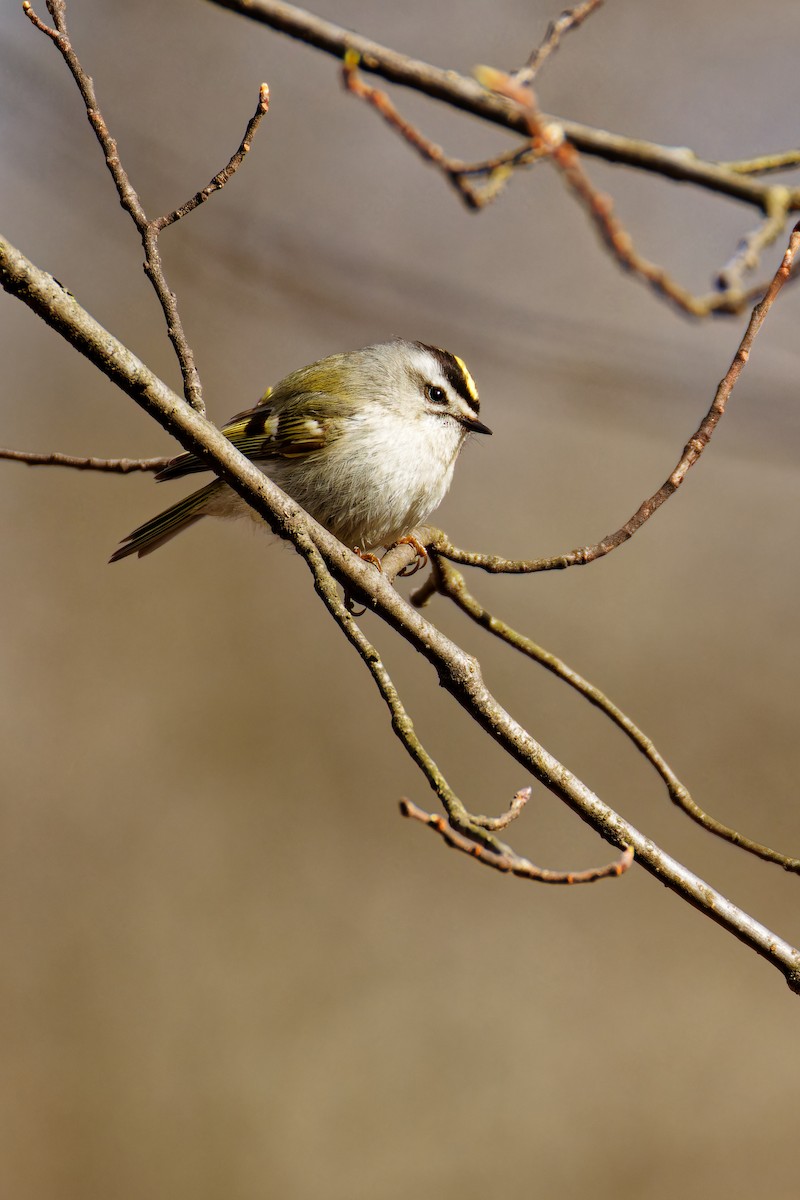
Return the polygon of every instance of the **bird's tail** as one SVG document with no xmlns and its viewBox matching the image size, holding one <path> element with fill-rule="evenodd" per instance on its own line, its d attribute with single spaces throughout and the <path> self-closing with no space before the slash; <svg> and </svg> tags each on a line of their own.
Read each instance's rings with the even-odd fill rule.
<svg viewBox="0 0 800 1200">
<path fill-rule="evenodd" d="M 114 562 L 136 553 L 140 557 L 150 553 L 196 522 L 204 516 L 213 495 L 223 486 L 220 481 L 215 480 L 164 511 L 149 521 L 134 530 L 113 553 L 109 561 Z"/>
</svg>

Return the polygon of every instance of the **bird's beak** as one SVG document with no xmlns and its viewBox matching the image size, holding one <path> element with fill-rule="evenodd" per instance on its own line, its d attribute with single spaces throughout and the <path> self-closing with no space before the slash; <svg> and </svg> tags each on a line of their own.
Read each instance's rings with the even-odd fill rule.
<svg viewBox="0 0 800 1200">
<path fill-rule="evenodd" d="M 464 417 L 461 421 L 467 429 L 471 432 L 479 433 L 488 435 L 492 435 L 492 430 L 487 426 L 475 417 Z"/>
</svg>

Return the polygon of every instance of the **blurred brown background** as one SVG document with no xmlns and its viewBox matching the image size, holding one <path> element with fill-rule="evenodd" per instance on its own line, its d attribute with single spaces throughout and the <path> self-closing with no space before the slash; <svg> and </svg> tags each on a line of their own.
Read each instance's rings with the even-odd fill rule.
<svg viewBox="0 0 800 1200">
<path fill-rule="evenodd" d="M 634 1197 L 796 1196 L 798 1005 L 777 973 L 635 868 L 623 881 L 567 891 L 522 884 L 481 869 L 398 817 L 397 797 L 430 798 L 393 736 L 370 680 L 314 597 L 304 565 L 288 550 L 242 529 L 204 524 L 148 560 L 105 565 L 119 538 L 171 498 L 147 477 L 111 478 L 0 463 L 3 1039 L 1 1192 L 18 1200 L 457 1198 L 550 1194 Z M 215 420 L 254 402 L 268 381 L 317 356 L 399 333 L 450 346 L 470 363 L 495 437 L 465 452 L 440 520 L 459 544 L 523 555 L 558 553 L 615 529 L 668 474 L 730 361 L 745 318 L 691 325 L 615 268 L 548 168 L 518 177 L 498 204 L 476 217 L 364 107 L 341 92 L 333 60 L 203 2 L 70 0 L 71 31 L 148 211 L 167 211 L 205 183 L 237 145 L 265 78 L 273 105 L 246 166 L 224 192 L 161 240 Z M 788 292 L 772 315 L 711 449 L 682 491 L 629 546 L 591 568 L 524 580 L 472 578 L 480 597 L 598 683 L 646 729 L 707 810 L 752 834 L 797 854 L 797 378 L 797 295 Z M 548 111 L 726 160 L 782 148 L 796 140 L 798 6 L 789 0 L 611 4 L 566 43 L 540 80 Z M 177 377 L 131 224 L 120 210 L 75 89 L 54 49 L 10 3 L 2 13 L 3 232 L 174 385 Z M 615 807 L 760 919 L 797 943 L 798 880 L 716 843 L 671 808 L 663 789 L 615 730 L 551 679 L 496 647 L 438 601 L 430 614 L 482 657 L 490 686 L 535 735 Z M 169 439 L 19 303 L 3 303 L 1 445 L 102 455 L 165 454 Z M 410 54 L 466 71 L 476 62 L 518 66 L 559 8 L 545 3 L 407 0 L 402 6 L 326 0 L 323 15 Z M 700 292 L 755 218 L 743 206 L 590 162 L 593 178 L 612 191 L 642 250 Z M 498 811 L 525 780 L 437 689 L 433 674 L 366 616 L 427 743 L 471 808 Z M 580 867 L 609 858 L 609 849 L 539 787 L 514 842 L 543 865 Z M 506 135 L 405 92 L 400 107 L 456 155 L 477 156 L 511 144 Z"/>
</svg>

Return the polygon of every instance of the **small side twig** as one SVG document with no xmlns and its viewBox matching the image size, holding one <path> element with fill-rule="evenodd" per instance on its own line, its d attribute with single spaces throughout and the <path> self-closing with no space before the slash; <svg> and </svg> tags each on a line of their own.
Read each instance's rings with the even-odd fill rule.
<svg viewBox="0 0 800 1200">
<path fill-rule="evenodd" d="M 771 190 L 766 213 L 764 217 L 757 227 L 742 238 L 735 253 L 719 272 L 716 279 L 718 287 L 729 293 L 744 291 L 744 275 L 758 268 L 762 252 L 780 237 L 784 229 L 788 207 L 788 189 L 777 187 Z"/>
<path fill-rule="evenodd" d="M 550 23 L 542 42 L 531 54 L 525 66 L 511 76 L 519 86 L 526 86 L 531 84 L 544 63 L 559 47 L 562 38 L 569 32 L 577 28 L 602 4 L 604 0 L 586 0 L 573 9 L 564 11 L 558 18 Z"/>
<path fill-rule="evenodd" d="M 480 815 L 471 815 L 473 823 L 491 831 L 496 831 L 508 827 L 521 813 L 523 809 L 530 799 L 532 792 L 531 786 L 526 786 L 515 793 L 510 806 L 505 812 L 496 817 L 491 817 Z"/>
<path fill-rule="evenodd" d="M 745 160 L 738 160 L 726 162 L 718 162 L 717 165 L 724 170 L 742 175 L 761 175 L 791 169 L 800 165 L 800 149 L 791 149 L 791 150 L 764 155 Z"/>
<path fill-rule="evenodd" d="M 592 883 L 605 878 L 618 877 L 628 870 L 634 859 L 633 847 L 627 847 L 619 858 L 606 865 L 579 871 L 567 871 L 561 872 L 539 867 L 527 859 L 509 853 L 498 853 L 477 844 L 454 829 L 439 815 L 429 813 L 419 808 L 406 798 L 400 800 L 401 815 L 418 821 L 435 831 L 449 847 L 459 850 L 483 864 L 501 872 L 544 883 L 562 885 Z"/>
<path fill-rule="evenodd" d="M 453 562 L 476 567 L 491 573 L 519 574 L 561 569 L 594 562 L 628 541 L 680 487 L 689 471 L 701 457 L 726 409 L 727 403 L 741 373 L 749 359 L 753 344 L 775 300 L 790 276 L 800 243 L 800 221 L 792 232 L 782 260 L 762 299 L 755 305 L 746 329 L 726 374 L 720 382 L 709 410 L 688 442 L 674 470 L 662 486 L 644 502 L 623 526 L 594 545 L 581 547 L 563 555 L 533 560 L 517 560 L 465 551 L 453 546 L 441 531 L 430 532 L 429 548 Z"/>
<path fill-rule="evenodd" d="M 134 472 L 153 472 L 163 469 L 171 460 L 170 456 L 138 459 L 125 458 L 113 459 L 74 456 L 56 452 L 47 454 L 0 448 L 0 459 L 19 461 L 31 466 L 56 466 L 67 467 L 79 470 L 90 470 L 120 474 L 126 474 Z"/>
<path fill-rule="evenodd" d="M 173 211 L 152 221 L 153 227 L 160 231 L 183 218 L 210 198 L 216 191 L 221 190 L 241 165 L 251 148 L 253 139 L 260 123 L 269 110 L 270 90 L 267 83 L 263 82 L 259 89 L 259 99 L 255 112 L 249 122 L 239 147 L 224 168 L 213 177 L 209 183 L 189 200 Z"/>
</svg>

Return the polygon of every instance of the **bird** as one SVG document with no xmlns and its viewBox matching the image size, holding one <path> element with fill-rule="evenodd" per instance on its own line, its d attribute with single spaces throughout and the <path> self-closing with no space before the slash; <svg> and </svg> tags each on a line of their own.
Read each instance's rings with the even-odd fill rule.
<svg viewBox="0 0 800 1200">
<path fill-rule="evenodd" d="M 419 341 L 396 338 L 355 350 L 331 355 L 293 372 L 266 391 L 256 406 L 234 415 L 221 432 L 309 514 L 348 547 L 371 559 L 370 550 L 391 546 L 404 539 L 436 509 L 449 489 L 458 455 L 470 434 L 492 434 L 479 418 L 480 404 L 477 388 L 463 360 L 447 350 Z M 146 556 L 204 517 L 232 518 L 246 516 L 262 524 L 262 518 L 225 482 L 217 478 L 132 531 L 112 554 L 111 563 L 131 555 Z M 210 469 L 198 456 L 186 451 L 171 460 L 155 477 L 162 482 Z"/>
</svg>

